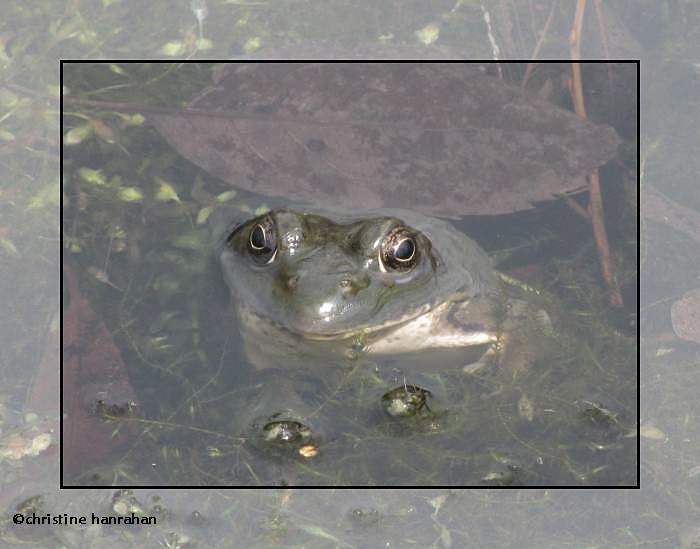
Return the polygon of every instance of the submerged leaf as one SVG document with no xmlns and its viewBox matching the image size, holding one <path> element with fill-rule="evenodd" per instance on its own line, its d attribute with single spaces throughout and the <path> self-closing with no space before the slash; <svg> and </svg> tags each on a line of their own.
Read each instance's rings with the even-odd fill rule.
<svg viewBox="0 0 700 549">
<path fill-rule="evenodd" d="M 180 198 L 172 185 L 166 181 L 158 177 L 155 178 L 158 185 L 158 189 L 156 195 L 156 200 L 165 202 L 166 201 L 172 200 L 180 202 Z"/>
<path fill-rule="evenodd" d="M 64 136 L 64 145 L 73 145 L 81 143 L 85 139 L 91 135 L 93 131 L 93 127 L 91 125 L 87 124 L 85 125 L 73 128 L 66 132 Z"/>
<path fill-rule="evenodd" d="M 129 202 L 139 202 L 143 200 L 143 192 L 139 188 L 135 187 L 125 187 L 120 189 L 119 193 L 119 197 L 122 201 Z"/>
<path fill-rule="evenodd" d="M 269 196 L 283 196 L 322 207 L 407 208 L 434 215 L 484 215 L 503 214 L 533 208 L 537 203 L 586 187 L 585 175 L 615 156 L 620 141 L 612 128 L 594 125 L 559 107 L 524 95 L 522 91 L 467 64 L 372 64 L 356 63 L 298 64 L 292 72 L 284 63 L 228 64 L 213 85 L 197 94 L 189 105 L 193 110 L 180 113 L 148 115 L 159 131 L 184 157 L 234 186 Z M 262 45 L 261 38 L 253 38 L 243 46 L 247 53 Z M 257 112 L 253 105 L 283 105 L 268 112 Z M 402 51 L 420 58 L 421 47 Z M 298 55 L 308 59 L 308 48 Z"/>
<path fill-rule="evenodd" d="M 256 51 L 261 48 L 262 42 L 259 37 L 255 37 L 247 40 L 245 44 L 243 45 L 243 49 L 246 54 L 250 54 Z"/>
<path fill-rule="evenodd" d="M 0 246 L 7 252 L 11 255 L 16 256 L 20 255 L 17 249 L 12 241 L 5 237 L 0 237 Z"/>
<path fill-rule="evenodd" d="M 33 196 L 30 200 L 26 208 L 27 211 L 30 210 L 43 207 L 48 205 L 55 206 L 60 203 L 60 183 L 55 183 L 53 184 L 47 185 L 40 190 L 40 192 Z"/>
<path fill-rule="evenodd" d="M 125 126 L 136 126 L 141 125 L 145 122 L 145 118 L 142 114 L 138 113 L 131 115 L 120 113 L 116 113 L 122 121 Z"/>
<path fill-rule="evenodd" d="M 196 46 L 198 50 L 204 51 L 213 48 L 213 42 L 210 40 L 205 38 L 201 38 L 196 41 Z"/>
<path fill-rule="evenodd" d="M 437 41 L 439 37 L 440 31 L 440 26 L 433 22 L 416 31 L 415 30 L 415 35 L 421 43 L 426 45 L 430 45 Z"/>
<path fill-rule="evenodd" d="M 185 51 L 185 46 L 183 42 L 176 41 L 172 41 L 165 44 L 160 50 L 161 53 L 168 56 L 177 56 L 182 55 Z"/>
<path fill-rule="evenodd" d="M 640 436 L 647 439 L 656 440 L 666 440 L 666 434 L 654 425 L 650 423 L 646 423 L 640 427 Z"/>
<path fill-rule="evenodd" d="M 105 177 L 101 170 L 97 170 L 85 167 L 81 167 L 78 171 L 79 176 L 86 182 L 94 185 L 105 186 L 107 182 Z"/>
<path fill-rule="evenodd" d="M 205 207 L 201 209 L 200 209 L 197 216 L 196 220 L 196 224 L 200 225 L 206 222 L 212 211 L 212 207 Z"/>
<path fill-rule="evenodd" d="M 113 63 L 109 65 L 110 70 L 115 73 L 119 75 L 125 75 L 127 74 L 125 70 L 119 65 Z"/>
<path fill-rule="evenodd" d="M 221 203 L 226 202 L 232 199 L 237 195 L 237 191 L 235 190 L 231 190 L 222 193 L 216 196 L 216 200 Z"/>
</svg>

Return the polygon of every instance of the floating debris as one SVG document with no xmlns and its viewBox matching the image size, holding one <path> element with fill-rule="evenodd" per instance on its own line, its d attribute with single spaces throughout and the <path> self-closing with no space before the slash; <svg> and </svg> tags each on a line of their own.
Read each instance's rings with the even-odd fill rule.
<svg viewBox="0 0 700 549">
<path fill-rule="evenodd" d="M 641 437 L 653 440 L 666 440 L 667 437 L 665 433 L 651 423 L 646 423 L 640 427 L 640 435 Z"/>
<path fill-rule="evenodd" d="M 671 317 L 673 329 L 676 335 L 683 340 L 700 343 L 700 288 L 686 292 L 681 299 L 674 302 L 671 308 Z"/>
</svg>

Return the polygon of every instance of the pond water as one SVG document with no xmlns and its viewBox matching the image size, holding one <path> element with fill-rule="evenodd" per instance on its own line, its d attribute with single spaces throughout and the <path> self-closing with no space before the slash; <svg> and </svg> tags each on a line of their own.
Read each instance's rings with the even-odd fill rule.
<svg viewBox="0 0 700 549">
<path fill-rule="evenodd" d="M 696 2 L 632 1 L 586 4 L 582 32 L 582 58 L 642 59 L 639 195 L 643 205 L 660 193 L 675 204 L 672 217 L 659 210 L 641 217 L 641 299 L 640 490 L 450 488 L 257 490 L 139 488 L 127 493 L 115 487 L 60 490 L 58 372 L 60 352 L 59 251 L 63 247 L 65 261 L 76 260 L 75 225 L 60 225 L 59 59 L 150 59 L 167 56 L 175 60 L 237 57 L 258 48 L 259 59 L 288 43 L 334 42 L 337 47 L 325 50 L 331 57 L 356 44 L 431 42 L 463 58 L 491 59 L 496 51 L 503 59 L 569 59 L 575 3 L 533 2 L 366 2 L 286 0 L 278 2 L 184 1 L 144 3 L 106 0 L 100 3 L 70 2 L 5 2 L 0 44 L 2 122 L 0 156 L 4 178 L 0 184 L 0 295 L 5 313 L 0 323 L 0 542 L 7 547 L 130 547 L 138 545 L 233 547 L 457 547 L 696 547 L 700 540 L 700 402 L 697 397 L 700 370 L 697 344 L 677 338 L 672 321 L 673 304 L 698 288 L 698 238 L 682 212 L 700 212 L 697 98 L 700 32 Z M 206 329 L 194 337 L 189 329 L 203 295 L 225 308 L 229 298 L 222 280 L 213 287 L 185 286 L 198 299 L 185 301 L 166 277 L 161 292 L 169 288 L 183 320 L 176 329 L 166 326 L 184 352 L 173 360 L 151 360 L 162 335 L 163 319 L 149 331 L 129 330 L 138 297 L 151 305 L 151 318 L 169 302 L 160 293 L 142 291 L 152 274 L 145 267 L 133 294 L 128 282 L 138 276 L 111 271 L 124 240 L 121 231 L 105 232 L 96 229 L 86 249 L 114 250 L 84 260 L 80 288 L 124 320 L 109 328 L 122 352 L 130 347 L 122 340 L 153 337 L 147 359 L 157 366 L 169 366 L 193 358 L 188 352 L 209 344 Z M 456 224 L 500 260 L 501 251 L 540 241 L 537 253 L 526 247 L 526 256 L 573 254 L 582 260 L 565 270 L 583 279 L 596 262 L 577 248 L 530 230 L 542 222 L 520 224 L 468 219 Z M 89 150 L 97 160 L 123 152 L 112 173 L 129 171 L 133 178 L 122 183 L 157 190 L 149 164 L 172 165 L 174 154 L 157 157 L 163 146 L 159 139 L 131 137 L 103 145 L 99 136 Z M 30 511 L 84 515 L 139 509 L 161 517 L 156 527 L 30 527 L 11 523 L 14 513 Z M 162 451 L 164 438 L 160 431 L 138 438 L 138 445 L 157 440 L 138 457 L 129 447 L 102 458 L 105 484 L 137 483 L 157 475 L 147 457 Z M 129 253 L 137 262 L 151 234 L 179 235 L 187 232 L 165 215 L 156 219 L 124 207 L 123 201 L 99 201 L 125 213 L 117 226 L 140 227 Z M 216 276 L 216 266 L 196 261 L 189 248 L 177 248 L 182 257 L 161 267 L 156 253 L 144 258 L 160 273 L 190 268 Z M 183 379 L 156 387 L 139 404 L 141 417 L 167 418 L 148 406 L 187 382 Z M 580 303 L 600 295 L 556 277 Z M 629 140 L 635 134 L 619 124 L 625 109 L 601 112 Z M 78 197 L 77 205 L 64 198 L 69 219 L 95 201 Z M 103 86 L 132 89 L 132 74 L 124 73 Z M 572 318 L 594 322 L 597 317 L 570 305 Z M 569 211 L 557 225 L 579 232 Z M 205 73 L 192 89 L 182 89 L 182 100 L 208 82 Z M 146 470 L 112 466 L 119 461 L 143 464 Z M 198 174 L 189 167 L 177 164 L 186 180 Z M 177 428 L 169 441 L 175 449 L 184 430 Z M 100 440 L 110 440 L 118 424 L 110 424 Z M 103 228 L 119 216 L 109 213 L 96 227 Z M 621 409 L 600 397 L 600 404 L 615 413 Z M 195 229 L 198 206 L 185 224 Z M 109 140 L 114 117 L 100 133 Z M 64 479 L 90 482 L 75 472 Z M 149 92 L 139 101 L 160 103 Z M 587 109 L 604 93 L 587 97 Z"/>
</svg>

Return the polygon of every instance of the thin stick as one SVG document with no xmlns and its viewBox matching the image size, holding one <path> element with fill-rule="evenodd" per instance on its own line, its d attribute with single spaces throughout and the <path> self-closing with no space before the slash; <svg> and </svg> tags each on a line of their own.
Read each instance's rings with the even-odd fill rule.
<svg viewBox="0 0 700 549">
<path fill-rule="evenodd" d="M 557 1 L 553 0 L 548 17 L 538 39 L 537 43 L 530 58 L 534 61 L 536 60 L 547 34 L 551 23 L 553 19 L 554 11 Z M 536 63 L 531 62 L 526 66 L 526 71 L 521 84 L 521 89 L 526 89 L 529 78 Z"/>
<path fill-rule="evenodd" d="M 566 203 L 573 211 L 579 215 L 584 219 L 590 223 L 591 218 L 587 210 L 570 197 L 563 197 Z"/>
<path fill-rule="evenodd" d="M 615 307 L 621 307 L 623 303 L 621 294 L 613 273 L 609 246 L 605 229 L 602 199 L 598 170 L 596 169 L 590 174 L 589 189 L 589 211 L 601 266 L 602 276 L 608 290 L 609 303 Z M 573 80 L 571 93 L 575 111 L 582 119 L 586 119 L 584 100 L 582 86 L 582 78 L 580 60 L 580 44 L 582 24 L 586 0 L 577 0 L 575 17 L 570 36 L 570 53 L 572 61 L 572 70 Z"/>
<path fill-rule="evenodd" d="M 603 14 L 602 9 L 601 0 L 595 0 L 594 3 L 601 39 L 603 45 L 604 53 L 606 61 L 610 61 L 610 55 L 607 32 L 605 27 Z"/>
<path fill-rule="evenodd" d="M 609 61 L 611 57 L 610 54 L 607 30 L 606 30 L 602 5 L 600 0 L 594 0 L 594 5 L 596 13 L 601 39 L 603 45 L 605 60 Z M 608 62 L 606 65 L 609 87 L 612 92 L 612 81 L 613 81 L 611 64 Z"/>
<path fill-rule="evenodd" d="M 613 272 L 610 253 L 603 216 L 603 208 L 598 171 L 596 168 L 590 177 L 590 188 L 589 192 L 590 196 L 589 209 L 591 215 L 593 231 L 597 246 L 604 280 L 608 289 L 608 296 L 610 304 L 615 307 L 621 307 L 624 305 L 621 293 Z"/>
</svg>

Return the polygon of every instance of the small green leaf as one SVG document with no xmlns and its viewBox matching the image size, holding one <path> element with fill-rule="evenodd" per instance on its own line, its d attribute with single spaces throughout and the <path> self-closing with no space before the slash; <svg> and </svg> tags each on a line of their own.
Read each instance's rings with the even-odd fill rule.
<svg viewBox="0 0 700 549">
<path fill-rule="evenodd" d="M 647 439 L 656 440 L 664 440 L 667 438 L 666 434 L 654 425 L 650 423 L 646 423 L 640 427 L 640 436 Z"/>
<path fill-rule="evenodd" d="M 83 248 L 82 247 L 82 241 L 78 238 L 67 235 L 63 235 L 63 247 L 70 252 L 76 254 L 81 252 Z"/>
<path fill-rule="evenodd" d="M 434 508 L 433 514 L 436 515 L 440 510 L 448 498 L 448 495 L 441 495 L 429 500 L 430 505 Z"/>
<path fill-rule="evenodd" d="M 98 36 L 97 32 L 91 29 L 86 29 L 78 34 L 78 41 L 87 46 L 96 44 Z"/>
<path fill-rule="evenodd" d="M 92 184 L 101 186 L 106 185 L 106 179 L 104 175 L 101 170 L 96 170 L 85 167 L 81 167 L 78 171 L 79 176 L 86 182 Z"/>
<path fill-rule="evenodd" d="M 73 253 L 80 253 L 82 250 L 82 242 L 80 239 L 66 235 L 64 235 L 64 247 L 68 250 Z"/>
<path fill-rule="evenodd" d="M 231 190 L 222 193 L 216 196 L 216 200 L 221 203 L 227 202 L 228 201 L 232 199 L 237 195 L 237 191 L 235 190 Z"/>
<path fill-rule="evenodd" d="M 26 211 L 47 206 L 47 205 L 54 206 L 58 205 L 60 202 L 60 183 L 53 183 L 45 186 L 35 195 L 30 199 L 25 210 Z"/>
<path fill-rule="evenodd" d="M 137 126 L 141 125 L 146 121 L 143 115 L 138 113 L 131 115 L 120 113 L 116 113 L 120 118 L 125 126 Z"/>
<path fill-rule="evenodd" d="M 243 45 L 243 49 L 246 54 L 250 54 L 256 51 L 262 47 L 262 40 L 258 37 L 254 37 L 256 38 L 251 38 L 247 40 L 245 44 Z"/>
<path fill-rule="evenodd" d="M 93 127 L 89 124 L 71 129 L 64 135 L 64 145 L 73 145 L 81 143 L 83 140 L 91 135 L 93 131 Z"/>
<path fill-rule="evenodd" d="M 126 71 L 119 65 L 115 64 L 109 64 L 109 69 L 116 74 L 121 75 L 126 75 Z"/>
<path fill-rule="evenodd" d="M 124 187 L 119 190 L 119 197 L 122 201 L 127 202 L 141 202 L 143 199 L 143 192 L 139 188 L 135 187 Z"/>
<path fill-rule="evenodd" d="M 177 56 L 182 55 L 185 51 L 185 46 L 183 42 L 176 41 L 172 41 L 167 43 L 160 49 L 160 53 L 169 56 Z"/>
<path fill-rule="evenodd" d="M 205 207 L 201 209 L 200 209 L 197 216 L 196 220 L 196 224 L 200 225 L 206 222 L 212 211 L 212 207 Z"/>
<path fill-rule="evenodd" d="M 158 189 L 156 193 L 156 200 L 165 202 L 166 201 L 174 200 L 180 202 L 179 196 L 172 185 L 166 181 L 160 178 L 156 177 L 155 179 L 158 185 Z"/>
<path fill-rule="evenodd" d="M 201 38 L 196 41 L 196 45 L 197 49 L 201 51 L 208 50 L 213 48 L 213 42 L 210 40 L 205 38 Z"/>
<path fill-rule="evenodd" d="M 17 249 L 12 241 L 5 237 L 0 237 L 0 245 L 5 251 L 11 255 L 16 257 L 20 255 Z"/>
<path fill-rule="evenodd" d="M 433 22 L 416 31 L 415 30 L 415 35 L 421 43 L 426 45 L 430 45 L 437 41 L 439 37 L 440 31 L 440 26 L 436 23 Z"/>
</svg>

